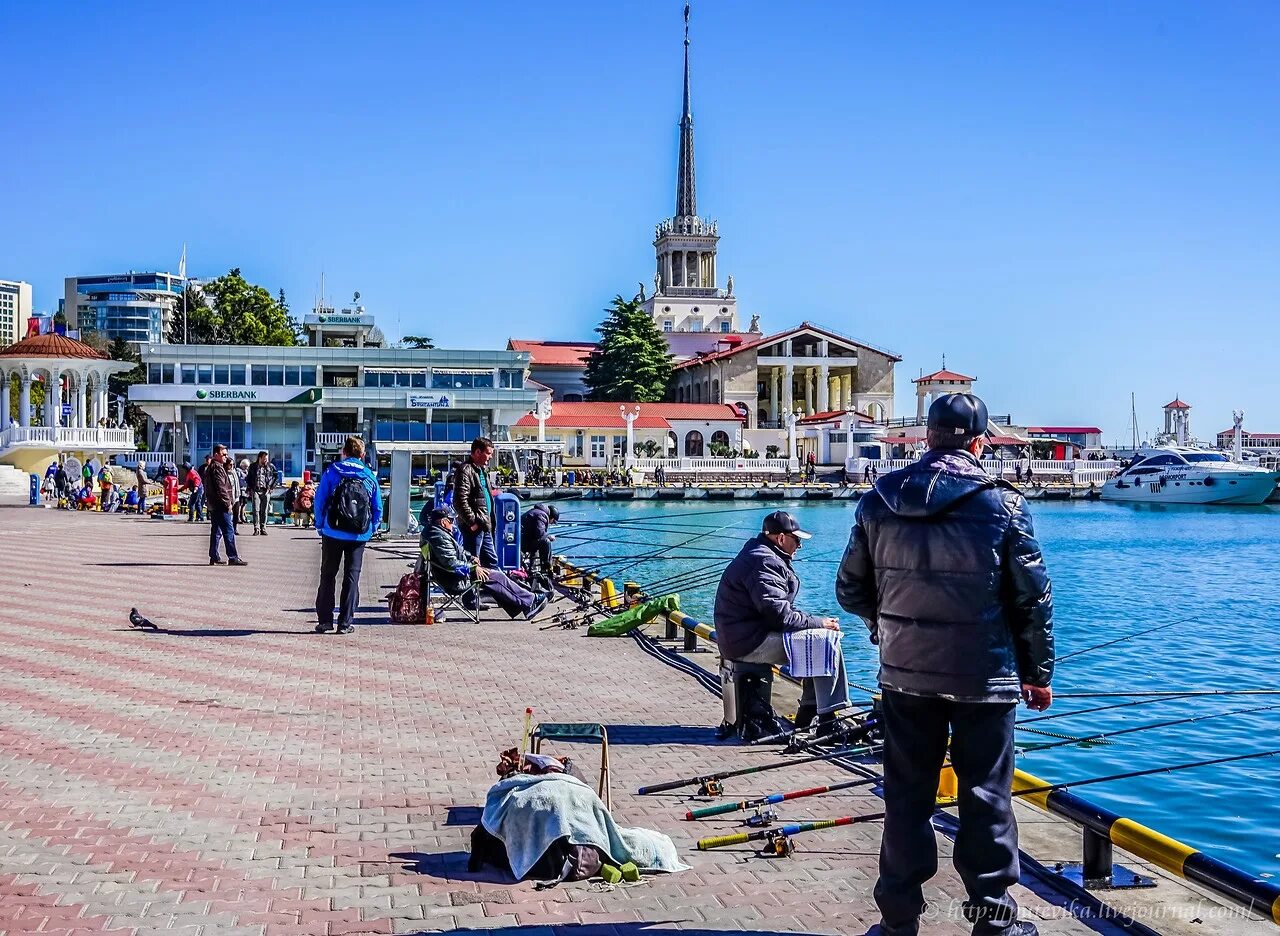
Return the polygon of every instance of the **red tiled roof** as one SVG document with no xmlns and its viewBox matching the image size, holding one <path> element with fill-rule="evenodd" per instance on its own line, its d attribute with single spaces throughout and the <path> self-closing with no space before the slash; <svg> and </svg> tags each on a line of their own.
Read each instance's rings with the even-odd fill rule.
<svg viewBox="0 0 1280 936">
<path fill-rule="evenodd" d="M 1029 440 L 1011 436 L 989 435 L 986 440 L 991 444 L 996 445 L 1005 445 L 1016 446 L 1029 444 Z"/>
<path fill-rule="evenodd" d="M 551 428 L 609 428 L 626 429 L 626 423 L 618 407 L 625 405 L 629 411 L 639 406 L 640 414 L 634 424 L 635 428 L 671 428 L 669 420 L 742 421 L 742 418 L 732 406 L 721 404 L 676 403 L 659 403 L 623 404 L 607 402 L 554 402 L 552 408 L 552 414 L 545 424 Z M 537 427 L 538 421 L 534 414 L 525 414 L 515 425 L 522 428 Z"/>
<path fill-rule="evenodd" d="M 53 333 L 29 337 L 0 349 L 0 356 L 15 357 L 69 358 L 84 359 L 109 359 L 107 355 L 82 342 Z"/>
<path fill-rule="evenodd" d="M 943 369 L 933 373 L 914 379 L 912 383 L 919 383 L 927 381 L 961 381 L 972 382 L 977 378 L 964 375 L 950 370 Z"/>
<path fill-rule="evenodd" d="M 1280 437 L 1280 432 L 1252 432 L 1241 429 L 1243 439 L 1263 437 L 1270 438 Z M 1234 427 L 1219 431 L 1216 436 L 1234 436 Z"/>
<path fill-rule="evenodd" d="M 1177 398 L 1175 400 L 1165 405 L 1162 409 L 1189 409 L 1193 407 Z"/>
<path fill-rule="evenodd" d="M 842 418 L 846 415 L 846 411 L 827 411 L 806 416 L 798 420 L 798 424 L 819 423 Z M 875 422 L 869 415 L 863 414 L 855 411 L 853 415 L 862 420 L 870 422 Z"/>
<path fill-rule="evenodd" d="M 530 353 L 530 365 L 546 367 L 564 367 L 577 368 L 586 366 L 588 357 L 598 346 L 593 342 L 544 341 L 509 339 L 507 350 Z"/>
<path fill-rule="evenodd" d="M 775 342 L 802 331 L 812 331 L 839 342 L 867 349 L 888 356 L 897 363 L 903 359 L 896 354 L 830 331 L 805 320 L 798 326 L 754 340 L 746 340 L 734 347 L 693 358 L 676 364 L 674 369 L 680 369 L 724 358 L 761 345 Z"/>
<path fill-rule="evenodd" d="M 1088 434 L 1102 434 L 1102 429 L 1095 427 L 1027 427 L 1026 431 L 1029 433 L 1051 433 Z"/>
</svg>

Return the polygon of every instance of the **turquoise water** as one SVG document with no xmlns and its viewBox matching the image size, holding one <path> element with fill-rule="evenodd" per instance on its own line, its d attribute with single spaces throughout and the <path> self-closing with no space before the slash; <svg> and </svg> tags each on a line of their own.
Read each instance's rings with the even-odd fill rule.
<svg viewBox="0 0 1280 936">
<path fill-rule="evenodd" d="M 1054 585 L 1058 657 L 1166 622 L 1184 622 L 1061 662 L 1053 686 L 1058 693 L 1160 689 L 1280 688 L 1280 575 L 1280 508 L 1149 507 L 1100 503 L 1046 503 L 1032 508 Z M 687 613 L 710 623 L 715 582 L 698 583 L 697 569 L 712 577 L 776 505 L 746 509 L 744 502 L 655 503 L 644 501 L 564 504 L 558 547 L 588 567 L 641 583 L 653 594 L 674 580 Z M 1280 798 L 1275 781 L 1280 757 L 1082 787 L 1080 795 L 1239 866 L 1269 876 L 1280 875 Z M 1265 710 L 1132 733 L 1106 745 L 1074 746 L 1022 755 L 1020 767 L 1057 782 L 1280 747 L 1280 696 L 1226 697 L 1166 701 L 1047 721 L 1032 727 L 1080 736 L 1189 717 L 1276 706 Z M 841 611 L 834 598 L 833 580 L 855 511 L 853 502 L 805 503 L 786 504 L 815 535 L 798 556 L 804 610 L 840 616 L 846 627 L 845 652 L 852 681 L 873 686 L 877 661 L 860 622 Z M 1047 714 L 1091 708 L 1123 699 L 1060 699 Z M 1019 744 L 1053 741 L 1021 730 Z M 664 556 L 637 559 L 665 547 Z"/>
</svg>

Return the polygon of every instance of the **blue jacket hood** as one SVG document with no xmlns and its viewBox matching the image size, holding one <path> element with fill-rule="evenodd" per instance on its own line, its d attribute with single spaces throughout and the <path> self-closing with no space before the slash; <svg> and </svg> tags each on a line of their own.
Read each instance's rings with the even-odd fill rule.
<svg viewBox="0 0 1280 936">
<path fill-rule="evenodd" d="M 988 476 L 974 456 L 965 450 L 930 450 L 915 464 L 881 477 L 875 484 L 875 490 L 894 514 L 904 517 L 930 517 L 949 511 L 960 502 L 979 492 L 997 487 L 996 482 Z"/>
</svg>

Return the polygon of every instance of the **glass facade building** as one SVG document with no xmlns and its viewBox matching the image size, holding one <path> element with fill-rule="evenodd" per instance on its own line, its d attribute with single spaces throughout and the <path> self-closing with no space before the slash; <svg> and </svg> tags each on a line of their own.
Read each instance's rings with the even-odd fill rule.
<svg viewBox="0 0 1280 936">
<path fill-rule="evenodd" d="M 70 329 L 80 329 L 83 336 L 94 332 L 108 340 L 121 338 L 138 346 L 161 343 L 168 340 L 167 332 L 174 310 L 181 301 L 184 280 L 171 273 L 130 273 L 72 277 L 65 279 L 63 309 Z"/>
</svg>

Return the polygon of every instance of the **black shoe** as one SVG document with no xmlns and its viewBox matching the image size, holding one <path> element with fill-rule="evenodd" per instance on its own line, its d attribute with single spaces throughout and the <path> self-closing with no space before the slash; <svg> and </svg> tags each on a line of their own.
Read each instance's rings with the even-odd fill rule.
<svg viewBox="0 0 1280 936">
<path fill-rule="evenodd" d="M 525 614 L 525 620 L 532 620 L 538 616 L 547 605 L 549 599 L 544 595 L 538 595 L 530 608 Z"/>
<path fill-rule="evenodd" d="M 261 528 L 259 532 L 260 532 L 260 535 L 265 536 L 267 535 L 267 530 L 266 532 L 265 528 Z"/>
<path fill-rule="evenodd" d="M 216 565 L 226 565 L 228 564 L 226 560 L 216 559 L 211 559 L 209 563 L 211 566 Z"/>
<path fill-rule="evenodd" d="M 883 923 L 879 923 L 868 932 L 867 936 L 918 936 L 919 930 L 919 924 L 918 923 L 894 927 L 888 927 Z"/>
<path fill-rule="evenodd" d="M 336 633 L 340 635 L 353 634 L 355 629 L 353 625 L 347 624 L 338 627 Z"/>
<path fill-rule="evenodd" d="M 314 629 L 316 633 L 321 633 L 321 634 L 330 632 L 334 630 L 334 626 L 331 624 L 319 623 Z"/>
<path fill-rule="evenodd" d="M 989 923 L 980 923 L 975 925 L 971 932 L 973 936 L 1038 936 L 1039 932 L 1037 928 L 1033 923 L 1016 921 L 1002 928 L 996 927 Z"/>
<path fill-rule="evenodd" d="M 259 530 L 255 527 L 252 532 L 252 535 L 256 536 L 259 535 Z"/>
<path fill-rule="evenodd" d="M 794 730 L 798 731 L 808 727 L 817 715 L 816 706 L 812 704 L 802 703 L 799 707 L 794 717 Z"/>
<path fill-rule="evenodd" d="M 247 566 L 248 562 L 239 558 L 232 558 L 228 564 L 232 566 Z"/>
</svg>

